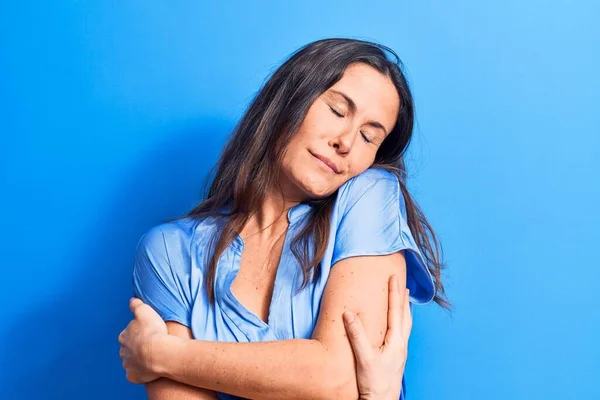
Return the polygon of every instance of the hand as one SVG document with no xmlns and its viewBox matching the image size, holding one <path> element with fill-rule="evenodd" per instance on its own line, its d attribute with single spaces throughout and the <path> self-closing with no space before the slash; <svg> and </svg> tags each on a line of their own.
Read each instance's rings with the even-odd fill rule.
<svg viewBox="0 0 600 400">
<path fill-rule="evenodd" d="M 359 399 L 377 400 L 388 399 L 398 399 L 400 395 L 402 378 L 407 356 L 408 341 L 412 325 L 412 318 L 409 305 L 409 290 L 407 289 L 401 294 L 397 278 L 393 274 L 388 283 L 389 296 L 388 315 L 388 329 L 385 336 L 383 345 L 379 348 L 372 348 L 359 318 L 349 312 L 345 312 L 343 316 L 344 323 L 356 360 Z"/>
<path fill-rule="evenodd" d="M 144 303 L 139 299 L 132 298 L 129 305 L 131 311 L 134 315 L 134 318 L 120 334 L 118 340 L 121 345 L 119 354 L 123 362 L 123 367 L 126 371 L 126 377 L 130 382 L 140 384 L 147 383 L 161 377 L 157 372 L 153 370 L 155 363 L 153 359 L 153 348 L 155 344 L 162 339 L 168 336 L 167 326 L 160 316 L 148 305 Z"/>
</svg>

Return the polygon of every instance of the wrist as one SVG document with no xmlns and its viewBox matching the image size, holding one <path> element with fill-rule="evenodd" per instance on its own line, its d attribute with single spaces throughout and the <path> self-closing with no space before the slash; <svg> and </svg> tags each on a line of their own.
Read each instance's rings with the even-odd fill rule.
<svg viewBox="0 0 600 400">
<path fill-rule="evenodd" d="M 149 360 L 150 370 L 161 377 L 172 378 L 172 367 L 174 359 L 174 355 L 177 351 L 178 348 L 184 345 L 185 339 L 174 335 L 161 335 L 160 337 L 155 339 L 150 342 Z"/>
<path fill-rule="evenodd" d="M 388 386 L 385 390 L 373 391 L 366 393 L 359 394 L 359 400 L 397 400 L 401 392 L 402 387 L 400 383 L 400 385 Z"/>
<path fill-rule="evenodd" d="M 397 400 L 400 393 L 400 391 L 396 392 L 398 393 L 393 393 L 377 395 L 367 395 L 361 396 L 357 399 L 359 400 Z"/>
</svg>

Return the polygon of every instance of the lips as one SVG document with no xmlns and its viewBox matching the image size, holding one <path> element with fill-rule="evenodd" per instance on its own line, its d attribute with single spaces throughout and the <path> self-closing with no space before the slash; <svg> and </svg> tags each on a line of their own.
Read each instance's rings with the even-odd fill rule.
<svg viewBox="0 0 600 400">
<path fill-rule="evenodd" d="M 340 169 L 329 159 L 327 157 L 317 154 L 315 154 L 311 152 L 311 153 L 314 157 L 318 159 L 328 166 L 330 168 L 337 174 L 341 173 Z"/>
</svg>

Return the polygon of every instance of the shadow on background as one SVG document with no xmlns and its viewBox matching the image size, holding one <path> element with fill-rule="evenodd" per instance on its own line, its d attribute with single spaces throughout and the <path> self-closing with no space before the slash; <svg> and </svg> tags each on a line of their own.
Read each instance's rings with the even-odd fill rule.
<svg viewBox="0 0 600 400">
<path fill-rule="evenodd" d="M 119 355 L 118 334 L 129 322 L 131 315 L 128 309 L 128 300 L 132 295 L 132 271 L 134 251 L 140 236 L 151 227 L 166 220 L 185 214 L 200 200 L 206 177 L 217 159 L 232 126 L 224 121 L 205 119 L 193 127 L 171 135 L 169 140 L 151 152 L 123 178 L 120 188 L 103 210 L 89 210 L 97 216 L 94 229 L 89 231 L 88 246 L 79 252 L 75 248 L 73 261 L 83 273 L 72 280 L 73 284 L 58 294 L 46 297 L 43 307 L 29 313 L 22 320 L 14 321 L 11 331 L 6 333 L 11 343 L 5 343 L 6 355 L 2 357 L 4 381 L 13 387 L 6 392 L 6 399 L 124 399 L 145 398 L 144 387 L 126 382 Z"/>
</svg>

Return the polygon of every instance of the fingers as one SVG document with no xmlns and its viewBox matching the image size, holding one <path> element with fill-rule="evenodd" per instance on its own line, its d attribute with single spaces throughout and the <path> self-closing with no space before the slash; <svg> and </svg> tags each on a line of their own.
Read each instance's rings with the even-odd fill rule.
<svg viewBox="0 0 600 400">
<path fill-rule="evenodd" d="M 388 329 L 395 330 L 401 327 L 403 307 L 403 296 L 401 296 L 399 286 L 398 280 L 396 275 L 392 275 L 388 282 Z"/>
<path fill-rule="evenodd" d="M 388 328 L 383 342 L 387 345 L 402 342 L 403 338 L 402 336 L 403 332 L 402 327 L 403 325 L 405 305 L 406 298 L 400 291 L 398 279 L 396 275 L 392 275 L 388 282 Z"/>
<path fill-rule="evenodd" d="M 129 304 L 130 311 L 135 315 L 136 313 L 136 309 L 142 305 L 145 304 L 138 298 L 131 298 Z"/>
<path fill-rule="evenodd" d="M 367 365 L 372 355 L 372 351 L 371 346 L 363 327 L 360 319 L 351 312 L 344 312 L 343 317 L 344 325 L 353 350 L 358 365 Z"/>
<path fill-rule="evenodd" d="M 148 321 L 156 315 L 156 312 L 149 305 L 144 303 L 141 299 L 137 298 L 131 298 L 129 306 L 131 311 L 134 314 L 134 318 L 138 320 L 141 319 Z"/>
<path fill-rule="evenodd" d="M 412 329 L 412 317 L 410 309 L 410 290 L 406 288 L 405 290 L 400 290 L 397 276 L 390 277 L 388 288 L 389 288 L 388 307 L 388 329 L 385 336 L 384 342 L 385 346 L 391 346 L 395 348 L 407 348 L 411 329 Z"/>
<path fill-rule="evenodd" d="M 402 330 L 402 335 L 407 344 L 409 338 L 412 327 L 412 316 L 410 308 L 409 294 L 409 290 L 407 289 L 405 297 L 405 301 L 403 317 Z"/>
</svg>

